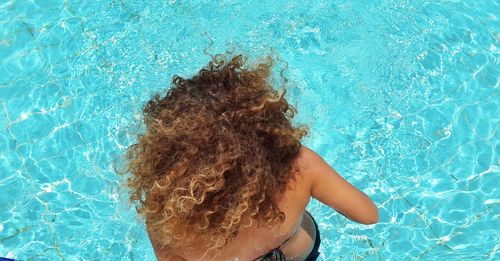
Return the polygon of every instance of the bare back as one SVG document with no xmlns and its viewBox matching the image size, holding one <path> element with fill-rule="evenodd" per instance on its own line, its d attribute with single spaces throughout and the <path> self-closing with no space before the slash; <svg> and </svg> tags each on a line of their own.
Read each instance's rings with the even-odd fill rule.
<svg viewBox="0 0 500 261">
<path fill-rule="evenodd" d="M 306 207 L 312 196 L 331 207 L 336 209 L 355 221 L 365 223 L 361 220 L 356 220 L 359 215 L 362 219 L 366 216 L 366 206 L 373 204 L 366 196 L 344 180 L 314 152 L 303 146 L 296 162 L 299 172 L 295 179 L 291 181 L 279 204 L 280 209 L 285 213 L 285 220 L 280 226 L 272 228 L 264 227 L 257 227 L 257 221 L 253 222 L 251 226 L 242 229 L 236 237 L 226 246 L 222 250 L 215 260 L 252 260 L 266 253 L 288 240 L 281 248 L 288 259 L 303 260 L 310 252 L 314 244 L 315 230 L 314 223 L 304 215 Z M 152 242 L 154 249 L 159 260 L 207 260 L 205 254 L 207 249 L 203 247 L 203 239 L 199 243 L 183 249 L 161 249 L 157 242 Z M 352 208 L 342 203 L 338 203 L 340 199 L 333 199 L 332 194 L 334 188 L 332 182 L 339 183 L 337 188 L 342 195 L 343 191 L 347 196 L 355 198 L 351 202 L 360 201 L 361 210 Z M 319 186 L 318 182 L 327 182 Z"/>
</svg>

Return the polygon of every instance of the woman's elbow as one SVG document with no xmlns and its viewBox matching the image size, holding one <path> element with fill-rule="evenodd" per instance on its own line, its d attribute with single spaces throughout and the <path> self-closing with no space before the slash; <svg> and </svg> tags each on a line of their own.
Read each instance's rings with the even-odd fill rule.
<svg viewBox="0 0 500 261">
<path fill-rule="evenodd" d="M 364 222 L 363 223 L 363 224 L 368 225 L 370 225 L 378 223 L 379 219 L 378 220 L 378 215 L 374 215 L 376 216 L 372 217 Z"/>
<path fill-rule="evenodd" d="M 371 208 L 360 223 L 367 225 L 376 224 L 377 222 L 378 224 L 379 218 L 378 208 L 373 204 Z"/>
<path fill-rule="evenodd" d="M 371 217 L 368 223 L 369 225 L 373 224 L 377 224 L 378 222 L 378 209 L 376 206 L 372 216 Z"/>
</svg>

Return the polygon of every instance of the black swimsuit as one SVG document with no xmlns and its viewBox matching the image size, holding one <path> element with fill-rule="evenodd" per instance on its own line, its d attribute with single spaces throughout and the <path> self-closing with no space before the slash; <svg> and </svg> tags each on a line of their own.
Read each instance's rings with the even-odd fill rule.
<svg viewBox="0 0 500 261">
<path fill-rule="evenodd" d="M 286 261 L 286 258 L 280 247 L 288 241 L 291 237 L 286 240 L 279 246 L 273 249 L 269 252 L 253 260 L 268 261 Z M 314 244 L 313 248 L 309 254 L 306 258 L 305 261 L 312 261 L 317 260 L 319 254 L 320 236 L 318 226 L 312 215 L 306 210 L 306 212 L 311 218 L 314 223 L 316 231 L 316 235 Z"/>
</svg>

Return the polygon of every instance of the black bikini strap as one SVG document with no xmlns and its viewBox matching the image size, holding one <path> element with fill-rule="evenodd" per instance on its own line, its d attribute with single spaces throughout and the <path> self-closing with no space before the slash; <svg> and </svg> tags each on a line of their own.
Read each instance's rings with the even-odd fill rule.
<svg viewBox="0 0 500 261">
<path fill-rule="evenodd" d="M 283 252 L 279 248 L 275 248 L 266 254 L 254 260 L 267 261 L 286 261 L 286 258 Z"/>
<path fill-rule="evenodd" d="M 281 248 L 281 246 L 282 246 L 294 236 L 296 234 L 294 234 L 288 238 L 281 244 L 276 248 Z"/>
<path fill-rule="evenodd" d="M 285 255 L 284 254 L 280 248 L 283 245 L 290 239 L 294 236 L 292 234 L 292 236 L 288 238 L 277 247 L 273 249 L 267 253 L 253 260 L 270 261 L 286 261 Z M 274 258 L 274 259 L 271 258 L 275 257 Z"/>
<path fill-rule="evenodd" d="M 289 240 L 295 235 L 295 234 L 288 238 L 277 247 L 273 249 L 267 253 L 253 260 L 263 260 L 282 261 L 286 261 L 285 255 L 284 254 L 280 248 Z M 317 229 L 316 221 L 315 223 L 315 221 L 311 214 L 306 210 L 304 211 L 310 216 L 314 223 Z M 274 259 L 270 259 L 273 257 L 274 257 Z"/>
</svg>

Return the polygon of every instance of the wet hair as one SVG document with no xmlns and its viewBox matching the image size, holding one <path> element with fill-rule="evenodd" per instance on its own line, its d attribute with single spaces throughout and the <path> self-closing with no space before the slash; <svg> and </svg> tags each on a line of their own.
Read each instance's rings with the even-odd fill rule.
<svg viewBox="0 0 500 261">
<path fill-rule="evenodd" d="M 218 54 L 192 78 L 187 79 L 174 75 L 172 85 L 164 96 L 156 95 L 143 108 L 145 127 L 145 133 L 138 136 L 138 142 L 129 147 L 126 154 L 130 199 L 146 222 L 152 239 L 163 246 L 176 247 L 191 244 L 193 240 L 203 238 L 208 249 L 220 249 L 229 243 L 248 222 L 257 221 L 259 226 L 270 226 L 283 223 L 285 216 L 277 204 L 296 173 L 293 162 L 298 156 L 302 137 L 308 133 L 308 128 L 304 125 L 293 127 L 291 121 L 297 110 L 288 103 L 284 96 L 286 92 L 284 88 L 280 91 L 274 90 L 269 80 L 274 60 L 269 56 L 251 69 L 246 66 L 247 59 L 242 55 L 233 56 L 228 62 L 224 55 Z"/>
</svg>

